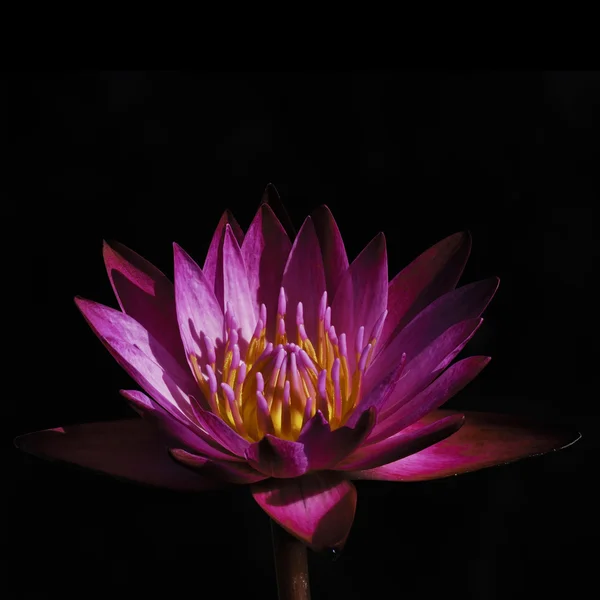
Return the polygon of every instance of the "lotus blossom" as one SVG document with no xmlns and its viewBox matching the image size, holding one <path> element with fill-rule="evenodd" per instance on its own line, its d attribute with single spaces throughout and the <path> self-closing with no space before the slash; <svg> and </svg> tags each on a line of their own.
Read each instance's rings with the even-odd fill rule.
<svg viewBox="0 0 600 600">
<path fill-rule="evenodd" d="M 279 525 L 313 549 L 340 548 L 349 534 L 358 496 L 352 480 L 419 481 L 449 476 L 561 448 L 575 440 L 562 432 L 494 414 L 444 411 L 439 408 L 486 367 L 490 357 L 474 356 L 453 362 L 481 325 L 481 315 L 497 290 L 499 280 L 494 277 L 456 288 L 470 253 L 471 241 L 468 233 L 457 233 L 435 244 L 389 281 L 384 234 L 377 235 L 350 264 L 335 220 L 325 205 L 312 212 L 293 240 L 276 215 L 277 194 L 271 185 L 246 234 L 228 211 L 221 217 L 202 267 L 174 243 L 174 284 L 149 262 L 119 243 L 104 243 L 104 260 L 120 310 L 78 297 L 75 302 L 96 335 L 141 389 L 120 392 L 142 418 L 78 425 L 24 435 L 17 442 L 24 450 L 144 483 L 181 490 L 201 490 L 229 484 L 248 485 L 257 503 Z"/>
</svg>

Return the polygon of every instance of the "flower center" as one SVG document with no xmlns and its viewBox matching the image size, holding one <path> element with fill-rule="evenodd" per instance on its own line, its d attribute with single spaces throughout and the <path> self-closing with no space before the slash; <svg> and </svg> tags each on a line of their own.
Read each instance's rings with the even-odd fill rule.
<svg viewBox="0 0 600 600">
<path fill-rule="evenodd" d="M 345 333 L 337 334 L 331 322 L 331 307 L 327 305 L 327 292 L 323 293 L 319 305 L 318 331 L 313 344 L 305 330 L 302 302 L 297 303 L 295 319 L 297 335 L 296 342 L 289 341 L 286 332 L 286 314 L 287 306 L 285 292 L 281 287 L 278 302 L 275 341 L 267 341 L 267 310 L 263 303 L 260 308 L 259 317 L 253 335 L 247 344 L 240 340 L 239 327 L 232 309 L 228 304 L 225 316 L 225 338 L 222 352 L 218 351 L 210 337 L 203 338 L 206 349 L 205 355 L 201 358 L 195 355 L 190 357 L 196 379 L 212 412 L 218 415 L 242 436 L 251 441 L 257 441 L 268 433 L 289 440 L 296 440 L 305 423 L 320 409 L 333 430 L 343 425 L 356 405 L 360 395 L 362 379 L 372 359 L 373 351 L 387 312 L 380 316 L 365 344 L 365 326 L 358 327 L 354 341 L 353 356 L 349 355 Z"/>
</svg>

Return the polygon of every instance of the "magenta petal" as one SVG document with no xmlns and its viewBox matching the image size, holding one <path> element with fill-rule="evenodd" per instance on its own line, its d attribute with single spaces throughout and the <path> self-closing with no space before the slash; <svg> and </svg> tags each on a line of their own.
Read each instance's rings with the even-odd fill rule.
<svg viewBox="0 0 600 600">
<path fill-rule="evenodd" d="M 477 412 L 465 412 L 466 422 L 460 431 L 442 442 L 396 462 L 373 469 L 349 474 L 353 479 L 368 479 L 402 481 L 421 481 L 446 477 L 512 462 L 519 459 L 538 455 L 568 447 L 580 439 L 581 435 L 574 431 L 546 425 L 523 417 Z M 431 413 L 411 428 L 421 427 L 442 416 L 452 414 L 452 411 L 438 410 Z"/>
<path fill-rule="evenodd" d="M 339 285 L 332 304 L 332 320 L 338 334 L 346 333 L 349 348 L 354 348 L 356 331 L 364 325 L 364 332 L 365 344 L 369 343 L 369 337 L 377 320 L 386 309 L 388 289 L 388 273 L 386 247 L 384 235 L 380 233 L 369 243 L 352 263 L 341 278 Z M 351 365 L 354 366 L 356 359 L 356 352 L 350 351 L 349 356 Z"/>
<path fill-rule="evenodd" d="M 223 312 L 215 297 L 213 289 L 198 266 L 180 246 L 174 243 L 174 260 L 176 305 L 178 322 L 181 336 L 188 360 L 191 353 L 201 358 L 205 356 L 205 347 L 201 340 L 201 333 L 211 338 L 217 344 L 222 343 L 224 334 L 224 317 Z"/>
<path fill-rule="evenodd" d="M 186 363 L 176 318 L 174 289 L 173 285 L 162 272 L 142 257 L 125 246 L 116 242 L 104 242 L 103 254 L 108 276 L 122 311 L 136 320 L 182 365 Z"/>
<path fill-rule="evenodd" d="M 217 488 L 221 484 L 176 464 L 170 457 L 155 428 L 141 419 L 128 419 L 119 421 L 91 423 L 41 431 L 20 436 L 15 442 L 18 447 L 24 451 L 44 458 L 64 461 L 97 471 L 136 482 L 178 490 L 193 491 Z"/>
<path fill-rule="evenodd" d="M 255 304 L 251 295 L 245 267 L 240 248 L 230 227 L 226 226 L 223 248 L 223 289 L 224 311 L 230 304 L 241 329 L 242 339 L 249 341 L 255 328 L 258 317 L 258 309 L 255 313 Z"/>
<path fill-rule="evenodd" d="M 197 452 L 211 459 L 226 461 L 240 461 L 241 459 L 229 453 L 215 442 L 207 433 L 199 429 L 198 425 L 189 421 L 185 422 L 176 418 L 166 411 L 155 401 L 138 390 L 121 390 L 120 392 L 130 403 L 136 412 L 149 421 L 165 434 L 170 443 L 184 446 L 184 448 L 193 452 Z"/>
<path fill-rule="evenodd" d="M 412 361 L 406 365 L 404 372 L 398 383 L 382 404 L 378 408 L 378 415 L 380 420 L 385 419 L 390 414 L 407 402 L 416 394 L 422 391 L 459 353 L 473 336 L 483 321 L 482 319 L 471 319 L 452 326 L 437 338 Z"/>
<path fill-rule="evenodd" d="M 296 235 L 296 231 L 291 219 L 281 200 L 278 192 L 273 184 L 269 183 L 266 187 L 261 200 L 261 204 L 268 204 L 284 228 L 290 239 L 294 239 Z"/>
<path fill-rule="evenodd" d="M 414 423 L 433 410 L 440 407 L 475 378 L 490 361 L 490 357 L 474 356 L 462 360 L 454 364 L 432 383 L 408 402 L 392 413 L 388 417 L 378 421 L 377 425 L 373 429 L 367 441 L 368 445 L 380 441 Z"/>
<path fill-rule="evenodd" d="M 185 423 L 196 421 L 189 396 L 170 375 L 136 346 L 126 343 L 119 339 L 111 338 L 104 338 L 103 342 L 120 365 L 134 380 L 144 390 L 166 411 L 175 418 Z"/>
<path fill-rule="evenodd" d="M 317 340 L 319 303 L 325 288 L 325 276 L 322 256 L 317 236 L 311 218 L 307 217 L 299 232 L 290 252 L 284 271 L 282 282 L 287 295 L 288 315 L 286 319 L 286 324 L 288 339 L 295 342 L 297 340 L 296 309 L 298 302 L 303 302 L 305 330 L 310 340 Z"/>
<path fill-rule="evenodd" d="M 297 477 L 304 474 L 309 469 L 308 459 L 305 453 L 303 444 L 286 440 L 267 434 L 260 441 L 250 445 L 246 452 L 246 457 L 250 465 L 265 475 L 277 478 L 286 478 Z"/>
<path fill-rule="evenodd" d="M 132 317 L 121 312 L 93 301 L 82 298 L 76 296 L 75 303 L 94 332 L 100 339 L 109 338 L 119 339 L 125 343 L 137 346 L 140 350 L 172 375 L 182 387 L 189 391 L 196 388 L 195 382 L 186 365 L 184 368 L 160 343 L 150 332 Z"/>
<path fill-rule="evenodd" d="M 210 478 L 237 484 L 246 484 L 255 483 L 264 480 L 266 476 L 259 473 L 245 463 L 220 462 L 211 460 L 207 458 L 190 453 L 183 449 L 176 448 L 168 450 L 175 460 L 185 466 L 198 471 L 203 475 Z"/>
<path fill-rule="evenodd" d="M 267 309 L 267 339 L 273 339 L 275 332 L 278 296 L 284 269 L 292 244 L 285 230 L 271 209 L 268 204 L 262 204 L 259 209 L 249 228 L 241 246 L 241 250 L 247 274 L 250 291 L 256 312 L 263 302 Z"/>
<path fill-rule="evenodd" d="M 361 447 L 338 466 L 336 470 L 354 471 L 375 468 L 398 460 L 420 451 L 450 436 L 463 426 L 465 419 L 461 414 L 448 416 L 420 428 L 406 429 L 376 444 Z"/>
<path fill-rule="evenodd" d="M 435 301 L 419 314 L 393 338 L 389 341 L 387 346 L 374 360 L 366 375 L 365 384 L 366 389 L 392 369 L 403 352 L 407 354 L 407 364 L 436 338 L 453 325 L 462 321 L 479 317 L 483 312 L 493 297 L 499 285 L 499 279 L 494 277 L 464 286 L 446 294 Z"/>
<path fill-rule="evenodd" d="M 422 310 L 439 297 L 455 288 L 462 274 L 471 250 L 471 236 L 467 231 L 448 236 L 424 252 L 405 268 L 390 282 L 388 292 L 388 315 L 382 332 L 380 345 L 377 349 L 377 354 L 394 335 Z"/>
<path fill-rule="evenodd" d="M 252 495 L 259 505 L 271 518 L 287 531 L 315 550 L 341 549 L 346 541 L 352 525 L 356 508 L 357 494 L 353 484 L 335 472 L 318 472 L 294 479 L 270 479 L 252 486 Z"/>
<path fill-rule="evenodd" d="M 353 452 L 363 441 L 371 430 L 375 421 L 375 411 L 372 409 L 364 412 L 358 420 L 355 427 L 343 426 L 332 431 L 328 422 L 319 410 L 304 426 L 297 442 L 304 444 L 304 450 L 308 460 L 308 467 L 311 471 L 331 468 Z"/>
<path fill-rule="evenodd" d="M 241 245 L 244 238 L 244 233 L 231 212 L 227 209 L 223 214 L 213 235 L 202 270 L 206 279 L 214 290 L 217 273 L 222 273 L 222 252 L 225 230 L 228 224 L 239 245 Z"/>
<path fill-rule="evenodd" d="M 193 409 L 195 417 L 201 426 L 212 438 L 226 449 L 237 456 L 241 457 L 245 456 L 245 453 L 250 444 L 247 440 L 243 438 L 218 416 L 211 412 L 207 411 L 196 405 L 194 405 Z"/>
<path fill-rule="evenodd" d="M 331 299 L 333 299 L 341 279 L 349 266 L 349 262 L 341 234 L 333 216 L 331 212 L 327 206 L 323 205 L 314 210 L 311 215 L 319 241 L 323 258 L 326 281 L 326 288 Z"/>
</svg>

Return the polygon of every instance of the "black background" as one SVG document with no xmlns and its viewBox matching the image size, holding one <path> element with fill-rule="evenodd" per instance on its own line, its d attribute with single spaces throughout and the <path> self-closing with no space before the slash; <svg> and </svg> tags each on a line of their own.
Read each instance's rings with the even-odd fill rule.
<svg viewBox="0 0 600 600">
<path fill-rule="evenodd" d="M 17 271 L 10 279 L 8 327 L 17 329 L 18 343 L 12 346 L 4 401 L 10 405 L 9 459 L 8 596 L 12 598 L 91 598 L 166 594 L 170 598 L 276 598 L 268 520 L 242 487 L 234 492 L 187 495 L 145 488 L 26 457 L 10 447 L 12 436 L 42 427 L 132 416 L 117 390 L 134 386 L 89 330 L 72 301 L 76 294 L 116 306 L 102 263 L 101 239 L 119 239 L 172 276 L 172 241 L 176 241 L 201 262 L 222 210 L 230 207 L 244 228 L 249 224 L 268 181 L 276 185 L 297 227 L 314 207 L 326 202 L 335 214 L 351 258 L 381 229 L 386 233 L 391 276 L 431 244 L 456 231 L 470 229 L 475 244 L 463 283 L 497 274 L 502 284 L 466 354 L 490 354 L 493 363 L 449 406 L 544 416 L 584 432 L 584 440 L 561 453 L 423 485 L 360 481 L 356 521 L 342 557 L 310 554 L 313 598 L 434 598 L 444 593 L 463 598 L 577 597 L 594 580 L 597 533 L 595 491 L 598 402 L 596 368 L 598 235 L 595 215 L 598 196 L 599 73 L 511 72 L 439 73 L 435 72 L 275 73 L 110 72 L 93 74 L 21 74 L 13 80 L 14 103 L 8 115 L 19 180 L 7 206 L 5 260 Z"/>
</svg>

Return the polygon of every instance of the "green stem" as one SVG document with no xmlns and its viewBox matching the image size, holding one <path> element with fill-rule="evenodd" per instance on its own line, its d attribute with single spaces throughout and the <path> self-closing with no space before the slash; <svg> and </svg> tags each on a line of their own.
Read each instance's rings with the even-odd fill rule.
<svg viewBox="0 0 600 600">
<path fill-rule="evenodd" d="M 309 576 L 306 546 L 288 533 L 273 521 L 271 519 L 271 531 L 279 600 L 310 600 Z"/>
</svg>

